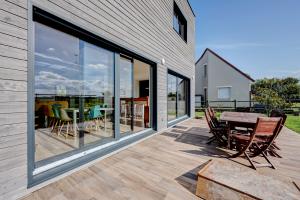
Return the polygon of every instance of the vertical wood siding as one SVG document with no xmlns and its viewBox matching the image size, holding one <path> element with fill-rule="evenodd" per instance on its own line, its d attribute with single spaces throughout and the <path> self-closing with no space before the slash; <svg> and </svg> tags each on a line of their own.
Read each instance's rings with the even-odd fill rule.
<svg viewBox="0 0 300 200">
<path fill-rule="evenodd" d="M 191 79 L 191 100 L 193 109 L 194 89 L 194 57 L 195 19 L 186 0 L 175 0 L 187 20 L 188 29 L 187 42 L 181 39 L 173 28 L 173 0 L 139 0 L 133 1 L 121 0 L 29 0 L 36 6 L 75 24 L 93 33 L 139 54 L 158 63 L 157 76 L 158 126 L 160 130 L 167 127 L 167 68 L 175 71 Z M 27 82 L 32 80 L 27 80 L 27 52 L 28 46 L 27 42 L 28 16 L 27 0 L 0 0 L 0 119 L 0 198 L 15 198 L 26 191 L 27 183 L 27 148 Z M 160 63 L 163 57 L 166 62 L 165 66 Z"/>
</svg>

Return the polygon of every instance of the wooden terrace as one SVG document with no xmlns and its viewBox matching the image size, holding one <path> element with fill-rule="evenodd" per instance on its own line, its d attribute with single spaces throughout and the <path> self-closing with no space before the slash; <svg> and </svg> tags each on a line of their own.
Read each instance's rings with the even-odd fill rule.
<svg viewBox="0 0 300 200">
<path fill-rule="evenodd" d="M 226 164 L 240 166 L 246 170 L 252 170 L 257 173 L 272 177 L 275 179 L 283 179 L 299 185 L 300 181 L 300 136 L 285 127 L 276 141 L 281 148 L 280 154 L 283 158 L 270 157 L 276 168 L 275 170 L 267 167 L 256 170 L 251 169 L 248 161 L 241 157 L 233 159 L 226 158 L 233 152 L 217 147 L 214 143 L 207 145 L 206 142 L 211 135 L 208 130 L 205 120 L 194 119 L 190 119 L 176 126 L 156 135 L 102 160 L 96 162 L 74 173 L 48 185 L 34 192 L 25 198 L 27 200 L 37 199 L 48 200 L 60 199 L 64 200 L 69 199 L 75 200 L 118 199 L 141 199 L 145 200 L 150 199 L 200 199 L 195 195 L 197 180 L 197 173 L 210 159 L 217 160 L 221 160 Z M 239 174 L 228 174 L 228 176 L 237 175 Z"/>
</svg>

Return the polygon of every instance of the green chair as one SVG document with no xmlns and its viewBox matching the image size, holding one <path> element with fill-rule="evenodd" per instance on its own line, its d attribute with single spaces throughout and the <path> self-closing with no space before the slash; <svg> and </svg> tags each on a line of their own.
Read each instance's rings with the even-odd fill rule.
<svg viewBox="0 0 300 200">
<path fill-rule="evenodd" d="M 58 133 L 60 135 L 62 132 L 63 127 L 66 126 L 66 134 L 63 135 L 67 138 L 68 134 L 69 136 L 70 125 L 72 124 L 72 120 L 68 115 L 65 109 L 61 108 L 59 110 L 60 118 L 61 124 L 62 122 L 60 129 Z"/>
<path fill-rule="evenodd" d="M 55 131 L 55 129 L 59 126 L 61 122 L 60 117 L 60 110 L 62 106 L 61 104 L 53 104 L 52 107 L 53 115 L 54 117 L 52 125 L 52 129 L 51 132 Z"/>
</svg>

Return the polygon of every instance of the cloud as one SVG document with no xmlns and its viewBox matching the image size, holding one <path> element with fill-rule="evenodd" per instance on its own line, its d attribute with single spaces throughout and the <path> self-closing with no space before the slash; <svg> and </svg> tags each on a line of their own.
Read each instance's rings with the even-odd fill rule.
<svg viewBox="0 0 300 200">
<path fill-rule="evenodd" d="M 90 68 L 92 68 L 98 70 L 103 70 L 107 69 L 107 66 L 103 64 L 99 64 L 101 63 L 97 64 L 90 64 L 86 65 Z"/>
</svg>

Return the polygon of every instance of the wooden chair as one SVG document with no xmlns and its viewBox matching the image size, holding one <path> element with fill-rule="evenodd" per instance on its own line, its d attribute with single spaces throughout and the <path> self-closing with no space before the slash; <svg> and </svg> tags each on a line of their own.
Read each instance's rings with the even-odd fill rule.
<svg viewBox="0 0 300 200">
<path fill-rule="evenodd" d="M 275 169 L 274 165 L 271 162 L 267 157 L 266 152 L 272 144 L 277 136 L 280 129 L 282 125 L 282 118 L 272 117 L 273 118 L 265 117 L 260 117 L 257 121 L 255 129 L 247 135 L 243 134 L 236 133 L 230 135 L 230 140 L 235 143 L 238 153 L 230 156 L 234 158 L 240 156 L 244 154 L 254 169 L 257 167 L 263 167 L 267 166 Z M 254 157 L 261 155 L 267 160 L 268 164 L 254 164 L 254 162 L 250 159 Z"/>
<path fill-rule="evenodd" d="M 208 125 L 210 129 L 210 132 L 214 135 L 208 140 L 207 144 L 210 144 L 214 141 L 218 141 L 219 145 L 224 146 L 226 146 L 227 142 L 227 138 L 226 138 L 228 130 L 227 127 L 222 127 L 215 124 L 211 118 L 209 114 L 209 113 L 208 109 L 205 109 L 205 117 Z"/>
<path fill-rule="evenodd" d="M 285 122 L 287 118 L 287 116 L 283 111 L 277 110 L 272 110 L 270 116 L 271 117 L 281 117 L 282 119 L 282 125 L 281 125 L 277 135 L 275 139 L 277 138 L 281 131 L 284 126 Z M 281 158 L 281 156 L 277 153 L 276 149 L 279 150 L 280 150 L 280 149 L 276 143 L 276 141 L 274 141 L 268 150 L 267 153 L 273 156 Z"/>
<path fill-rule="evenodd" d="M 216 126 L 218 126 L 223 127 L 221 126 L 227 127 L 226 123 L 224 122 L 219 121 L 217 117 L 216 118 L 216 113 L 212 107 L 208 107 L 207 110 L 208 113 L 211 119 Z"/>
</svg>

